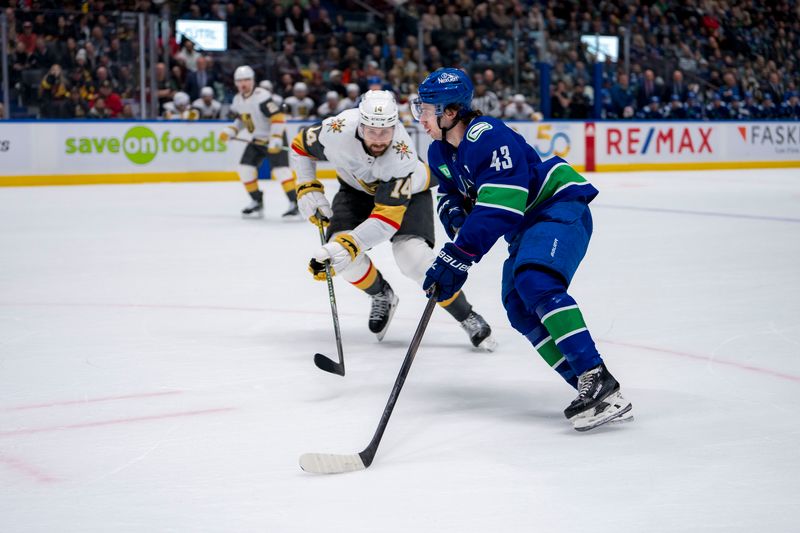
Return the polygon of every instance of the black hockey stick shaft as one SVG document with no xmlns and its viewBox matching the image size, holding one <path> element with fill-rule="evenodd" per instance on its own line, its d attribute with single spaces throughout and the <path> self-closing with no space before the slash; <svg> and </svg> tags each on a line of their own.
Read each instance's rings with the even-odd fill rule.
<svg viewBox="0 0 800 533">
<path fill-rule="evenodd" d="M 320 353 L 316 353 L 314 357 L 315 365 L 322 370 L 342 376 L 345 376 L 345 369 L 342 342 L 337 307 L 332 278 L 330 262 L 326 260 L 325 265 L 325 272 L 331 309 L 333 323 L 338 355 L 338 363 L 326 356 Z M 321 244 L 325 246 L 325 239 L 322 213 L 316 212 Z"/>
<path fill-rule="evenodd" d="M 412 364 L 437 302 L 435 285 L 431 290 L 433 295 L 429 298 L 406 355 L 389 397 L 378 426 L 370 443 L 359 455 L 365 467 L 369 467 L 375 457 L 377 450 L 405 381 L 409 373 Z"/>
<path fill-rule="evenodd" d="M 229 140 L 230 140 L 247 143 L 248 144 L 259 144 L 252 140 L 245 139 L 238 137 L 230 137 Z M 287 146 L 282 146 L 281 149 L 283 151 L 289 151 L 289 147 Z"/>
</svg>

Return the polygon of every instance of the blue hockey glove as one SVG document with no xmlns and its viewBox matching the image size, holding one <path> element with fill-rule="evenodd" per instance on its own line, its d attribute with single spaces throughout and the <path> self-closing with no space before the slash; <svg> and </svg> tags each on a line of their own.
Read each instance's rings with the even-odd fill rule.
<svg viewBox="0 0 800 533">
<path fill-rule="evenodd" d="M 453 241 L 457 233 L 466 220 L 467 214 L 463 206 L 462 200 L 458 195 L 450 194 L 441 198 L 438 204 L 437 211 L 440 219 L 449 238 Z"/>
<path fill-rule="evenodd" d="M 423 289 L 427 292 L 435 282 L 438 288 L 438 301 L 444 301 L 453 297 L 462 287 L 468 276 L 468 271 L 474 262 L 474 257 L 450 242 L 444 245 L 431 267 L 427 270 L 425 279 L 423 283 Z"/>
</svg>

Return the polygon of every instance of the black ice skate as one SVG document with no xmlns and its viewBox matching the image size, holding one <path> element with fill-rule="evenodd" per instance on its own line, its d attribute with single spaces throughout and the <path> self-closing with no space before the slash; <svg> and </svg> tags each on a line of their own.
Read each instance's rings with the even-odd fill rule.
<svg viewBox="0 0 800 533">
<path fill-rule="evenodd" d="M 497 344 L 491 335 L 492 331 L 488 323 L 484 320 L 482 316 L 471 310 L 469 314 L 460 324 L 468 335 L 473 346 L 482 350 L 493 352 L 496 348 Z"/>
<path fill-rule="evenodd" d="M 263 218 L 263 193 L 260 191 L 255 191 L 250 194 L 252 200 L 242 211 L 243 218 Z"/>
<path fill-rule="evenodd" d="M 578 396 L 564 411 L 565 417 L 570 420 L 577 431 L 587 431 L 611 421 L 624 421 L 632 419 L 630 412 L 632 408 L 631 403 L 624 399 L 620 393 L 620 385 L 605 367 L 603 363 L 579 375 L 578 382 Z"/>
<path fill-rule="evenodd" d="M 393 316 L 399 300 L 387 282 L 381 292 L 372 296 L 371 308 L 368 325 L 370 330 L 375 333 L 379 341 L 383 339 Z"/>
<path fill-rule="evenodd" d="M 282 214 L 282 218 L 287 219 L 299 219 L 300 215 L 299 209 L 297 203 L 293 201 L 290 201 L 287 211 Z"/>
</svg>

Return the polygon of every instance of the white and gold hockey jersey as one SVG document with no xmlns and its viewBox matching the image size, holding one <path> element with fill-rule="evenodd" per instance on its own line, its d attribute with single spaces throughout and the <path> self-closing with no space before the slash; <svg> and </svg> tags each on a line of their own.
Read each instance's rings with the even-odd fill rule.
<svg viewBox="0 0 800 533">
<path fill-rule="evenodd" d="M 200 112 L 196 109 L 192 107 L 188 107 L 182 110 L 178 109 L 173 102 L 168 102 L 164 104 L 164 112 L 163 117 L 168 120 L 198 120 L 200 117 Z"/>
<path fill-rule="evenodd" d="M 216 100 L 212 100 L 208 106 L 202 98 L 198 98 L 192 103 L 192 107 L 198 110 L 201 119 L 219 119 L 222 108 L 222 104 Z"/>
<path fill-rule="evenodd" d="M 370 154 L 358 133 L 360 114 L 358 109 L 348 109 L 335 116 L 300 130 L 293 140 L 290 155 L 290 163 L 297 176 L 297 190 L 300 191 L 304 184 L 319 183 L 316 179 L 316 161 L 328 161 L 333 164 L 340 179 L 351 187 L 375 196 L 375 206 L 369 218 L 351 233 L 359 237 L 360 244 L 366 249 L 392 236 L 399 228 L 412 195 L 428 190 L 432 185 L 429 169 L 419 158 L 408 133 L 401 123 L 396 124 L 392 141 L 388 149 L 381 155 L 376 157 Z"/>
<path fill-rule="evenodd" d="M 279 105 L 272 101 L 272 96 L 270 92 L 257 86 L 248 97 L 244 97 L 240 94 L 235 95 L 230 109 L 236 118 L 232 125 L 226 126 L 232 131 L 234 136 L 243 129 L 247 130 L 256 141 L 267 142 L 270 137 L 282 137 L 285 130 L 285 116 Z"/>
<path fill-rule="evenodd" d="M 307 96 L 300 98 L 290 94 L 283 102 L 287 109 L 292 119 L 307 119 L 313 117 L 315 112 L 316 106 L 313 100 Z"/>
</svg>

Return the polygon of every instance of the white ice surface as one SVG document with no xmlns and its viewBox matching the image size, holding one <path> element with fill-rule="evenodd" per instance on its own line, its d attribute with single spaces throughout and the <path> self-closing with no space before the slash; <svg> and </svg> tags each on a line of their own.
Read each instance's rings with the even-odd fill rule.
<svg viewBox="0 0 800 533">
<path fill-rule="evenodd" d="M 463 333 L 446 313 L 436 310 L 372 468 L 338 476 L 310 476 L 297 466 L 303 452 L 356 453 L 369 443 L 425 302 L 420 290 L 401 276 L 385 243 L 370 253 L 402 300 L 386 338 L 380 345 L 367 329 L 368 298 L 339 279 L 336 284 L 347 366 L 346 378 L 320 372 L 311 362 L 315 351 L 336 355 L 325 285 L 312 280 L 305 267 L 319 240 L 311 224 L 279 220 L 286 202 L 276 183 L 266 183 L 266 219 L 246 222 L 237 215 L 247 198 L 238 183 L 22 188 L 0 188 L 0 532 L 48 532 L 576 532 L 797 532 L 800 499 L 800 171 L 750 171 L 601 174 L 590 176 L 602 192 L 594 203 L 595 236 L 571 289 L 608 364 L 634 406 L 635 422 L 578 434 L 560 414 L 574 394 L 507 323 L 499 296 L 502 242 L 472 271 L 466 288 L 469 299 L 493 326 L 501 348 L 492 355 L 472 352 Z"/>
</svg>

